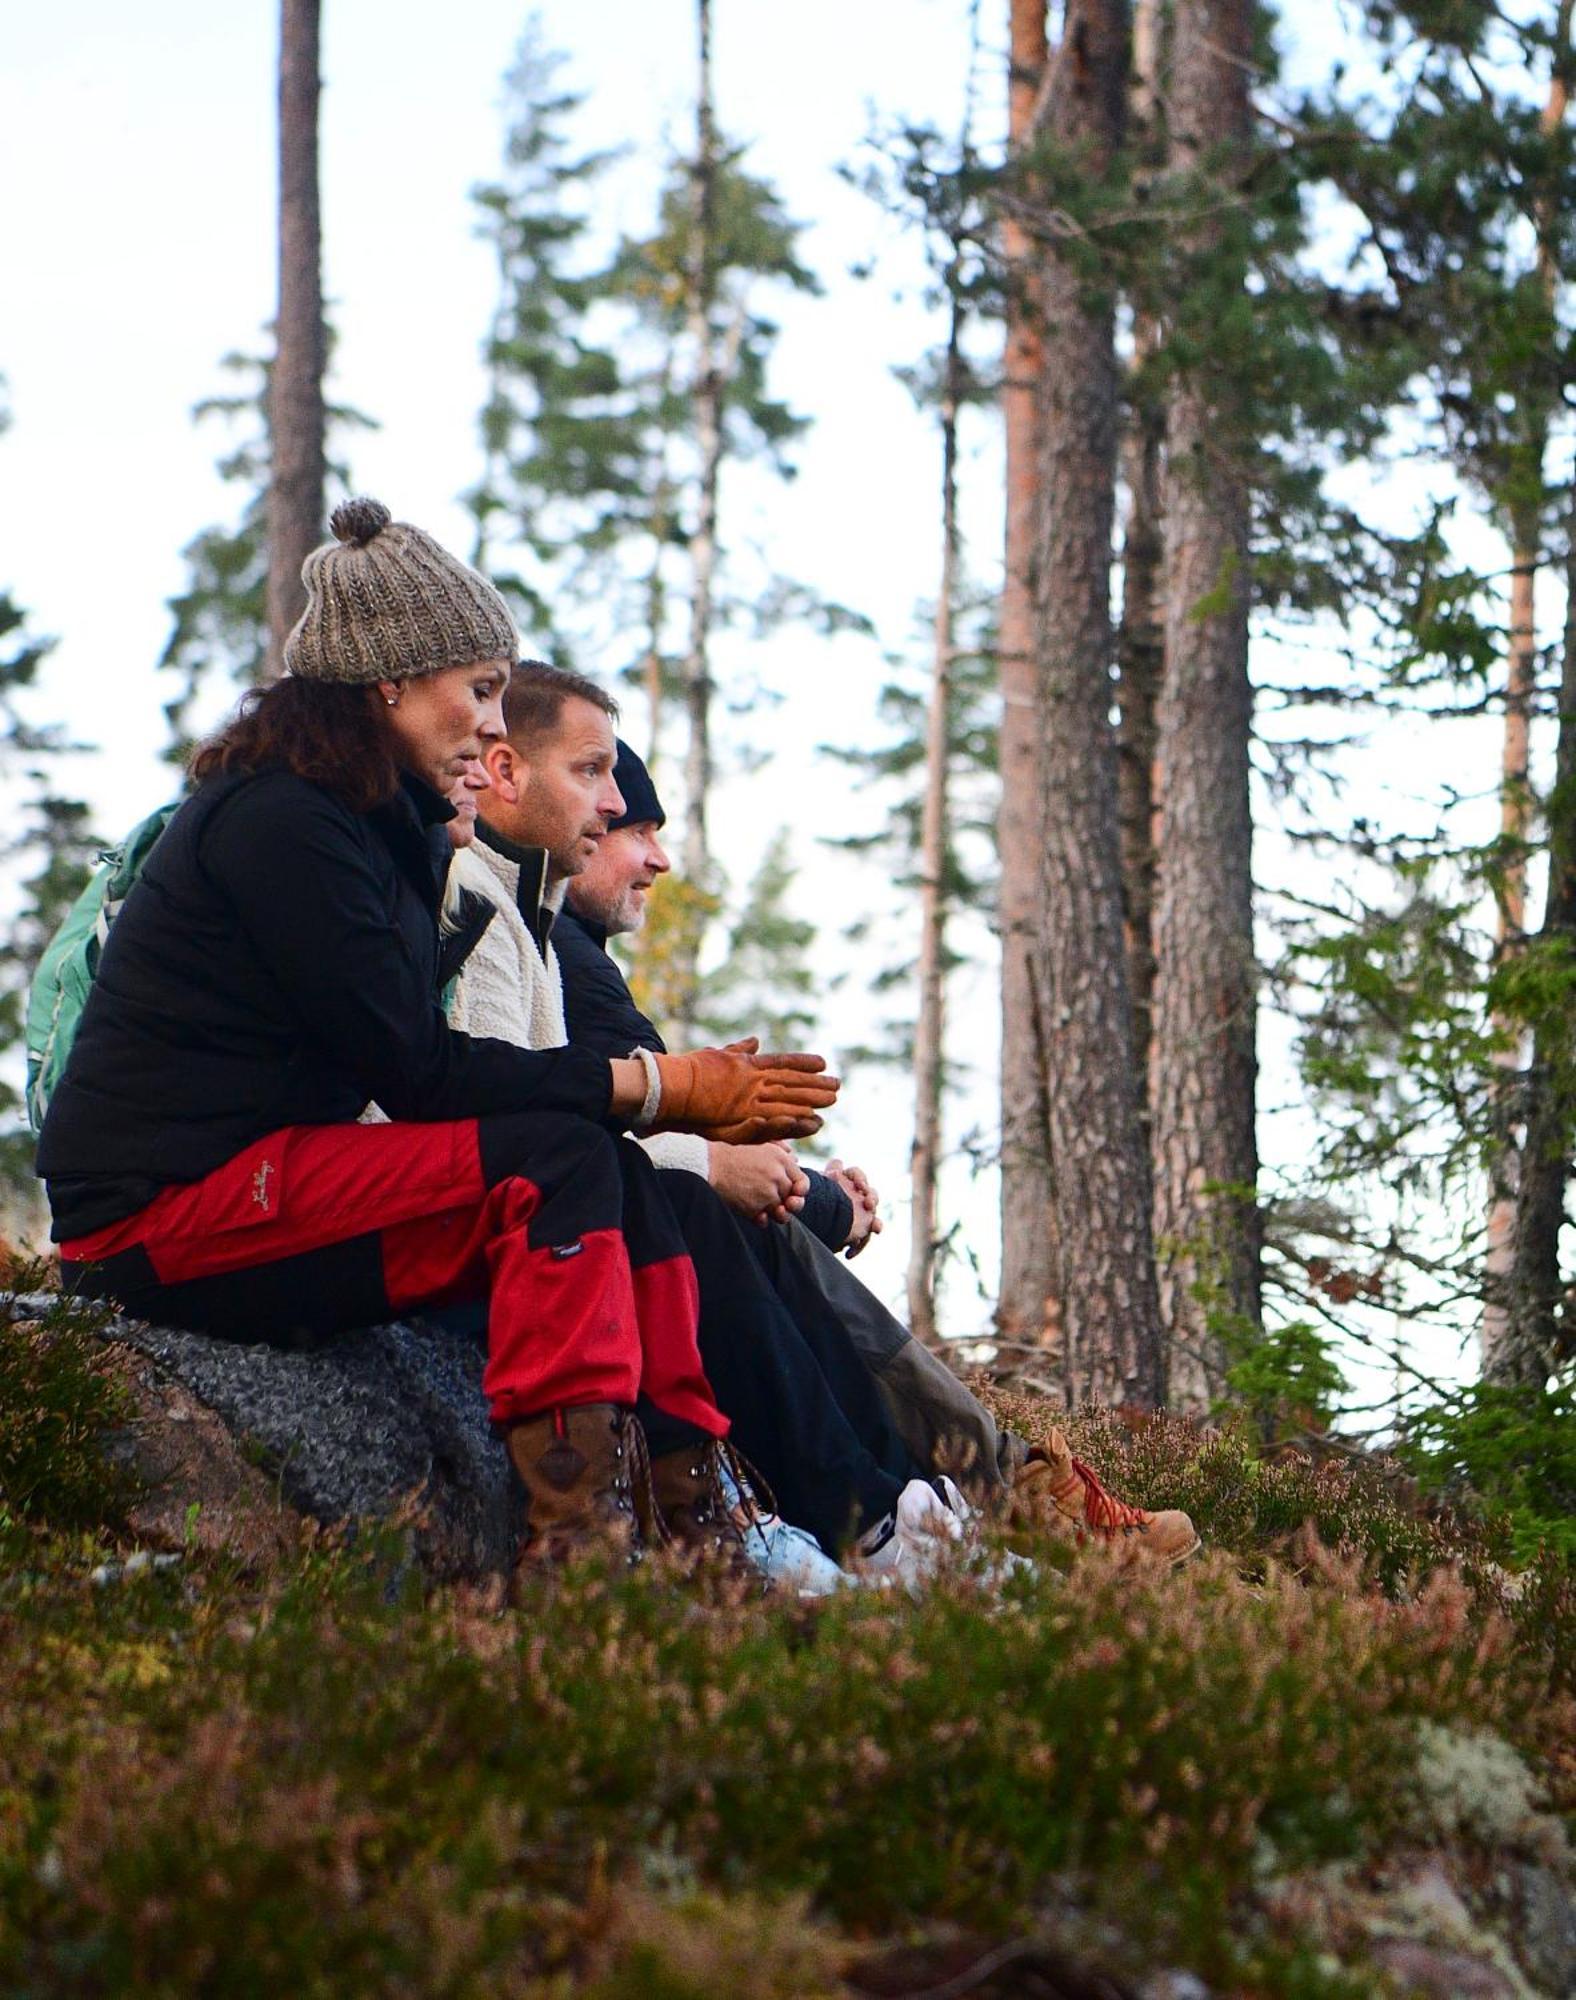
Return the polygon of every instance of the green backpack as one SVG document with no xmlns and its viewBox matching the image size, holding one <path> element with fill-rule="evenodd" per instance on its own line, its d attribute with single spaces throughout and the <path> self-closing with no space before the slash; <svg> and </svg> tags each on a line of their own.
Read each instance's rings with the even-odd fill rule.
<svg viewBox="0 0 1576 2000">
<path fill-rule="evenodd" d="M 51 1096 L 63 1073 L 98 966 L 107 932 L 177 806 L 170 803 L 141 820 L 119 847 L 102 851 L 99 864 L 43 952 L 30 987 L 26 1020 L 26 1109 L 34 1135 L 40 1132 Z"/>
</svg>

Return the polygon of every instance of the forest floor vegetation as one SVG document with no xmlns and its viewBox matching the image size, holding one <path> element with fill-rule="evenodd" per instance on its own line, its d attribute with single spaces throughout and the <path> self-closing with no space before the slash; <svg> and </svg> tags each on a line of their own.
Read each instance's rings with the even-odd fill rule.
<svg viewBox="0 0 1576 2000">
<path fill-rule="evenodd" d="M 0 1336 L 0 1994 L 791 1996 L 860 1994 L 1141 1995 L 1553 1994 L 1576 1967 L 1569 1832 L 1576 1812 L 1576 1567 L 1563 1549 L 1509 1567 L 1504 1524 L 1442 1511 L 1392 1464 L 1339 1452 L 1260 1455 L 1247 1433 L 1081 1412 L 1068 1422 L 1077 1447 L 1125 1497 L 1192 1513 L 1208 1552 L 1172 1574 L 1120 1568 L 1103 1550 L 1042 1545 L 1039 1569 L 990 1588 L 961 1570 L 918 1597 L 858 1591 L 820 1602 L 703 1603 L 653 1572 L 570 1571 L 500 1610 L 484 1590 L 429 1584 L 399 1526 L 314 1534 L 243 1561 L 193 1535 L 178 1561 L 135 1561 L 127 1476 L 112 1447 L 125 1396 L 100 1344 L 64 1310 Z M 994 1390 L 999 1415 L 1032 1437 L 1061 1416 L 1047 1399 Z"/>
</svg>

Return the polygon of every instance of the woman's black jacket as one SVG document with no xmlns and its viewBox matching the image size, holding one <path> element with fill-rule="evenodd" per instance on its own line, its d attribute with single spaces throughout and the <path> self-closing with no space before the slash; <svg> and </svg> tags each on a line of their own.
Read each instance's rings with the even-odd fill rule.
<svg viewBox="0 0 1576 2000">
<path fill-rule="evenodd" d="M 374 1099 L 393 1120 L 441 1120 L 528 1110 L 574 1112 L 600 1122 L 608 1116 L 612 1081 L 606 1059 L 575 1047 L 539 1053 L 449 1030 L 439 1004 L 437 914 L 449 852 L 447 800 L 413 777 L 387 806 L 358 814 L 321 787 L 280 770 L 209 779 L 182 806 L 158 841 L 106 939 L 101 964 L 39 1140 L 38 1169 L 48 1186 L 57 1241 L 84 1235 L 138 1211 L 165 1185 L 199 1179 L 258 1138 L 287 1125 L 350 1122 Z"/>
</svg>

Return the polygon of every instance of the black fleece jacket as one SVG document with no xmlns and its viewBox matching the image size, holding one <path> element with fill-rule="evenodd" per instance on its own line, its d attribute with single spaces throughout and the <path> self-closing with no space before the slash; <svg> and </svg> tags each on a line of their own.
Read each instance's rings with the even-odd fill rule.
<svg viewBox="0 0 1576 2000">
<path fill-rule="evenodd" d="M 601 925 L 565 906 L 552 933 L 562 978 L 567 1032 L 571 1044 L 610 1057 L 627 1055 L 638 1046 L 663 1054 L 667 1048 L 654 1023 L 639 1009 L 620 970 L 606 949 L 608 933 Z M 852 1201 L 843 1189 L 823 1175 L 809 1170 L 810 1188 L 799 1221 L 833 1250 L 846 1244 L 853 1221 Z"/>
<path fill-rule="evenodd" d="M 393 1119 L 431 1121 L 527 1110 L 571 1112 L 606 1121 L 612 1082 L 606 1059 L 575 1047 L 537 1053 L 449 1030 L 438 1001 L 438 911 L 449 852 L 446 799 L 413 777 L 387 806 L 359 815 L 321 787 L 280 770 L 210 779 L 185 802 L 165 830 L 110 931 L 71 1054 L 41 1132 L 37 1165 L 48 1186 L 57 1241 L 84 1235 L 138 1211 L 165 1185 L 199 1179 L 258 1138 L 288 1125 L 352 1122 L 373 1098 Z"/>
</svg>

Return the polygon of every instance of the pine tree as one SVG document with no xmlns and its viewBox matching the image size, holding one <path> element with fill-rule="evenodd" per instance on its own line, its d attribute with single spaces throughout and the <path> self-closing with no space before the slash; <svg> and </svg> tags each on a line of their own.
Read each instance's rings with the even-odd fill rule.
<svg viewBox="0 0 1576 2000">
<path fill-rule="evenodd" d="M 323 391 L 329 351 L 322 296 L 318 143 L 320 0 L 280 0 L 280 37 L 278 67 L 278 297 L 275 356 L 269 383 L 270 478 L 267 505 L 268 547 L 267 598 L 269 637 L 265 672 L 271 677 L 283 671 L 283 645 L 306 603 L 300 567 L 324 536 L 327 418 Z"/>
<path fill-rule="evenodd" d="M 1255 14 L 1249 0 L 1175 0 L 1167 94 L 1170 182 L 1195 218 L 1186 231 L 1169 327 L 1164 482 L 1165 652 L 1155 729 L 1157 851 L 1151 1063 L 1151 1134 L 1162 1311 L 1168 1339 L 1168 1401 L 1172 1407 L 1205 1413 L 1224 1390 L 1228 1360 L 1222 1325 L 1251 1337 L 1260 1325 L 1256 1052 L 1257 965 L 1253 931 L 1252 820 L 1249 796 L 1252 695 L 1248 675 L 1251 527 L 1248 451 L 1232 432 L 1241 418 L 1205 358 L 1222 328 L 1245 312 L 1249 246 L 1240 197 L 1255 160 L 1250 92 Z"/>
<path fill-rule="evenodd" d="M 1118 787 L 1128 978 L 1133 1017 L 1134 1060 L 1140 1078 L 1149 1078 L 1152 994 L 1154 981 L 1153 914 L 1157 858 L 1154 839 L 1156 714 L 1164 668 L 1164 556 L 1162 475 L 1165 411 L 1158 357 L 1163 334 L 1156 303 L 1139 301 L 1135 307 L 1125 387 L 1126 416 L 1120 446 L 1120 477 L 1125 496 L 1121 544 L 1121 602 L 1117 635 Z M 1134 13 L 1130 114 L 1135 194 L 1143 194 L 1164 168 L 1160 0 L 1137 0 Z"/>
<path fill-rule="evenodd" d="M 1040 237 L 1042 356 L 1035 618 L 1044 927 L 1030 961 L 1031 1017 L 1041 1043 L 1064 1334 L 1063 1379 L 1068 1396 L 1153 1407 L 1164 1388 L 1140 1080 L 1134 1068 L 1125 960 L 1114 738 L 1110 722 L 1113 640 L 1110 601 L 1119 393 L 1115 337 L 1115 283 L 1087 227 L 1069 230 L 1047 221 Z M 1122 0 L 1069 0 L 1037 116 L 1034 199 L 1040 216 L 1074 202 L 1084 218 L 1124 194 L 1129 21 Z"/>
<path fill-rule="evenodd" d="M 1043 364 L 1038 261 L 1019 209 L 1033 191 L 1028 175 L 1035 107 L 1048 64 L 1046 0 L 1009 0 L 1008 153 L 1001 232 L 1006 324 L 1001 400 L 1005 447 L 1005 552 L 1000 618 L 1000 665 L 1002 696 L 998 916 L 1002 949 L 1000 1115 L 1002 1266 L 997 1322 L 1004 1339 L 1016 1342 L 1059 1341 L 1061 1285 L 1056 1266 L 1044 1046 L 1039 1034 L 1031 971 L 1034 946 L 1043 928 L 1040 809 L 1043 794 L 1034 628 L 1036 537 L 1040 476 L 1039 387 Z"/>
<path fill-rule="evenodd" d="M 1515 970 L 1523 1001 L 1517 1012 L 1532 1032 L 1533 1053 L 1526 1091 L 1526 1135 L 1520 1162 L 1508 1303 L 1501 1338 L 1485 1357 L 1487 1374 L 1494 1382 L 1540 1388 L 1559 1365 L 1576 1358 L 1576 1330 L 1563 1308 L 1559 1247 L 1576 1133 L 1576 822 L 1576 518 L 1570 518 L 1565 566 L 1566 614 L 1559 690 L 1555 782 L 1548 803 L 1548 883 L 1541 931 Z"/>
</svg>

